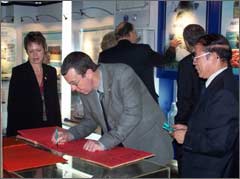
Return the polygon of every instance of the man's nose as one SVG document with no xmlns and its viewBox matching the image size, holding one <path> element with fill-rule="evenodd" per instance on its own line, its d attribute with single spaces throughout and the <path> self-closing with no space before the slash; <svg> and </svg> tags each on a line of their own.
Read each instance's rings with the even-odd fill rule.
<svg viewBox="0 0 240 179">
<path fill-rule="evenodd" d="M 71 91 L 76 91 L 76 86 L 75 85 L 71 85 Z"/>
</svg>

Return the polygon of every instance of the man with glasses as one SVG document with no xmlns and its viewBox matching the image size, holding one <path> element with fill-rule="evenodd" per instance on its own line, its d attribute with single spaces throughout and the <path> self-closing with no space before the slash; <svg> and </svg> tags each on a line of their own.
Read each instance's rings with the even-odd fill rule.
<svg viewBox="0 0 240 179">
<path fill-rule="evenodd" d="M 150 159 L 156 162 L 163 165 L 167 164 L 173 157 L 173 150 L 171 144 L 171 138 L 161 127 L 165 119 L 163 113 L 148 91 L 144 84 L 130 67 L 124 64 L 103 64 L 97 65 L 91 60 L 89 56 L 82 52 L 72 52 L 65 58 L 61 68 L 61 73 L 67 82 L 71 85 L 71 89 L 80 93 L 80 97 L 83 104 L 84 116 L 79 125 L 72 127 L 66 132 L 62 133 L 59 130 L 58 141 L 56 141 L 53 134 L 52 142 L 60 144 L 72 140 L 86 137 L 91 133 L 100 125 L 104 133 L 98 141 L 88 140 L 84 146 L 84 149 L 91 152 L 100 151 L 110 149 L 116 146 L 121 146 L 133 148 L 154 153 L 156 156 Z"/>
<path fill-rule="evenodd" d="M 228 41 L 221 35 L 211 34 L 200 37 L 197 41 L 194 47 L 195 51 L 195 55 L 193 63 L 198 73 L 199 77 L 203 78 L 207 80 L 205 84 L 206 90 L 201 96 L 197 105 L 188 122 L 188 126 L 180 124 L 174 125 L 173 137 L 177 140 L 178 143 L 183 144 L 182 177 L 191 178 L 198 177 L 221 178 L 236 177 L 233 172 L 233 168 L 235 164 L 238 145 L 239 127 L 239 89 L 238 84 L 233 74 L 230 66 L 230 62 L 232 55 L 231 48 Z"/>
<path fill-rule="evenodd" d="M 201 78 L 199 78 L 196 70 L 193 65 L 194 45 L 198 38 L 206 34 L 204 28 L 197 24 L 189 24 L 184 28 L 183 32 L 183 36 L 185 44 L 187 49 L 191 54 L 185 57 L 180 61 L 178 65 L 177 86 L 177 114 L 175 117 L 175 124 L 182 124 L 187 125 L 188 120 L 194 109 L 199 99 L 201 91 L 203 85 L 205 80 Z M 183 150 L 182 148 L 182 144 L 178 144 L 174 139 L 173 143 L 175 151 L 176 160 L 178 161 L 178 175 L 181 176 L 181 163 Z"/>
</svg>

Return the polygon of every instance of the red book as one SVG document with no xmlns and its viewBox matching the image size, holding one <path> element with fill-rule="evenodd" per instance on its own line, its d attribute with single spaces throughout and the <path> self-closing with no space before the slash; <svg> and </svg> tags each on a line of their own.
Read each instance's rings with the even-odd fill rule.
<svg viewBox="0 0 240 179">
<path fill-rule="evenodd" d="M 49 152 L 44 151 L 33 147 L 26 144 L 22 144 L 20 145 L 11 145 L 3 147 L 3 169 L 7 170 L 9 172 L 18 171 L 26 169 L 34 168 L 39 167 L 50 165 L 61 162 L 65 163 L 67 161 L 66 160 Z"/>
<path fill-rule="evenodd" d="M 120 147 L 116 147 L 112 149 L 103 151 L 91 152 L 89 152 L 83 149 L 83 146 L 87 140 L 85 139 L 81 139 L 68 142 L 63 145 L 59 145 L 57 146 L 51 142 L 52 135 L 53 135 L 56 128 L 58 128 L 58 131 L 63 130 L 65 130 L 64 129 L 57 127 L 45 127 L 46 128 L 28 129 L 24 130 L 20 130 L 18 131 L 21 135 L 22 137 L 20 138 L 24 138 L 29 141 L 34 141 L 38 143 L 38 144 L 50 149 L 55 150 L 64 154 L 67 154 L 72 156 L 81 158 L 81 159 L 95 163 L 109 168 L 113 168 L 138 161 L 143 159 L 146 158 L 154 156 L 154 154 L 147 152 L 134 149 L 130 148 Z"/>
<path fill-rule="evenodd" d="M 20 145 L 24 145 L 26 144 L 22 141 L 16 139 L 16 137 L 3 137 L 3 147 L 11 146 L 15 145 L 13 146 Z"/>
</svg>

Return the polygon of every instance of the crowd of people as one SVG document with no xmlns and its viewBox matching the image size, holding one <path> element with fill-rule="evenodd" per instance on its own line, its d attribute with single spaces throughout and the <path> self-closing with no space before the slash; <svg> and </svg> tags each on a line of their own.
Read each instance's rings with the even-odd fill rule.
<svg viewBox="0 0 240 179">
<path fill-rule="evenodd" d="M 158 103 L 158 97 L 154 86 L 153 69 L 174 61 L 176 54 L 176 48 L 181 42 L 176 39 L 170 41 L 169 47 L 163 55 L 153 50 L 149 45 L 137 43 L 138 37 L 133 24 L 126 22 L 121 22 L 114 31 L 105 35 L 101 44 L 102 51 L 99 55 L 98 65 L 85 53 L 78 51 L 72 52 L 65 57 L 61 67 L 61 74 L 70 86 L 71 90 L 79 93 L 84 111 L 84 116 L 80 123 L 67 130 L 59 131 L 57 140 L 53 133 L 52 142 L 61 145 L 69 141 L 86 137 L 93 132 L 100 126 L 103 133 L 98 141 L 88 139 L 83 148 L 91 152 L 107 150 L 117 146 L 126 147 L 152 152 L 155 156 L 149 159 L 161 165 L 166 165 L 174 158 L 173 151 L 175 150 L 178 165 L 179 177 L 208 177 L 212 178 L 225 177 L 238 177 L 239 157 L 239 95 L 238 82 L 232 72 L 230 62 L 232 55 L 231 47 L 225 37 L 219 34 L 206 34 L 205 30 L 198 24 L 191 24 L 185 27 L 183 33 L 184 41 L 190 54 L 182 59 L 178 64 L 177 93 L 177 106 L 178 110 L 173 127 L 173 132 L 167 132 L 162 127 L 166 120 L 165 116 Z M 17 136 L 17 130 L 53 126 L 62 126 L 59 100 L 57 90 L 57 79 L 56 70 L 48 64 L 46 40 L 41 32 L 29 32 L 24 39 L 24 46 L 28 56 L 28 61 L 12 69 L 12 75 L 9 88 L 7 136 Z"/>
</svg>

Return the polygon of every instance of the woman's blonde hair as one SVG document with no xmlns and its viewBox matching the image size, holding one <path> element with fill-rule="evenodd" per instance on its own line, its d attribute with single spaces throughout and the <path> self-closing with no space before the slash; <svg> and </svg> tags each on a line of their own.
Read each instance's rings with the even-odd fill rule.
<svg viewBox="0 0 240 179">
<path fill-rule="evenodd" d="M 107 32 L 109 33 L 105 34 L 102 40 L 101 45 L 102 50 L 105 50 L 114 46 L 118 43 L 117 42 L 114 31 L 110 31 L 112 32 Z"/>
</svg>

